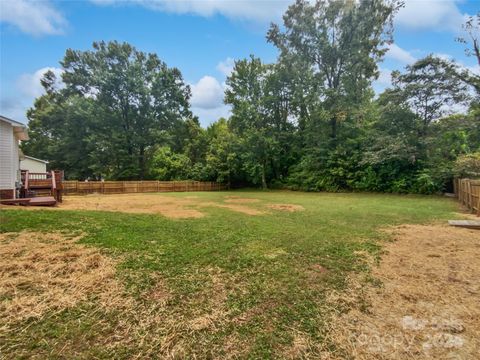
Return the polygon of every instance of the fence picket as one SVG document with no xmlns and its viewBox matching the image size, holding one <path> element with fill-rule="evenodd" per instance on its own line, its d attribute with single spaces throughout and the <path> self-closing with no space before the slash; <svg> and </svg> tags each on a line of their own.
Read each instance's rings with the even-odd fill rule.
<svg viewBox="0 0 480 360">
<path fill-rule="evenodd" d="M 127 193 L 162 192 L 174 192 L 197 191 L 219 191 L 228 189 L 225 184 L 213 182 L 187 181 L 100 181 L 95 181 L 83 182 L 75 180 L 63 181 L 63 192 L 65 195 L 78 194 L 84 194 L 99 193 L 104 194 Z"/>
<path fill-rule="evenodd" d="M 455 196 L 461 204 L 471 211 L 477 214 L 477 216 L 480 216 L 480 180 L 464 179 L 458 179 L 457 177 L 454 181 L 454 190 Z"/>
</svg>

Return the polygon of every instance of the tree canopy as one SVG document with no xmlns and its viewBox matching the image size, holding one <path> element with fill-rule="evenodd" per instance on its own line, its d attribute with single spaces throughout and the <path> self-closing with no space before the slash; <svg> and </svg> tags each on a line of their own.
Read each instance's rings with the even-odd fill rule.
<svg viewBox="0 0 480 360">
<path fill-rule="evenodd" d="M 367 0 L 315 1 L 298 0 L 286 10 L 282 25 L 272 24 L 265 39 L 278 49 L 278 60 L 267 64 L 254 55 L 236 61 L 231 75 L 227 78 L 224 102 L 231 106 L 231 117 L 214 122 L 205 129 L 190 111 L 190 90 L 178 69 L 168 66 L 155 54 L 147 54 L 126 43 L 97 41 L 89 51 L 67 50 L 61 64 L 63 70 L 61 82 L 49 71 L 42 80 L 45 92 L 28 112 L 31 141 L 24 143 L 24 151 L 30 155 L 48 159 L 52 167 L 65 169 L 67 177 L 78 179 L 189 179 L 219 181 L 234 186 L 280 187 L 316 191 L 374 191 L 430 193 L 448 190 L 453 176 L 474 173 L 480 145 L 480 77 L 455 62 L 430 55 L 392 73 L 392 85 L 380 94 L 375 94 L 372 83 L 379 77 L 379 65 L 393 40 L 393 19 L 402 2 L 394 0 Z M 468 54 L 478 57 L 478 15 L 465 22 L 466 37 L 457 39 L 466 45 Z"/>
</svg>

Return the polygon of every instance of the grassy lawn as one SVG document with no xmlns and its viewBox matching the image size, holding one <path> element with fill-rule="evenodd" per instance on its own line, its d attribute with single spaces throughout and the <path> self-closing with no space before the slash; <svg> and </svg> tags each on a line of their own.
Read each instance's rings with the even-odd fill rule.
<svg viewBox="0 0 480 360">
<path fill-rule="evenodd" d="M 346 276 L 352 272 L 369 273 L 363 258 L 366 252 L 375 256 L 380 255 L 381 243 L 389 238 L 381 229 L 392 225 L 433 222 L 453 217 L 458 205 L 453 200 L 439 197 L 368 194 L 331 194 L 273 191 L 237 191 L 233 192 L 174 193 L 161 195 L 178 198 L 195 195 L 201 201 L 223 203 L 227 195 L 260 199 L 247 205 L 257 209 L 265 209 L 265 205 L 278 203 L 300 205 L 306 210 L 293 212 L 271 210 L 261 215 L 252 216 L 216 207 L 204 208 L 205 217 L 193 219 L 171 219 L 155 214 L 133 214 L 98 211 L 65 211 L 0 209 L 0 232 L 36 231 L 50 233 L 85 234 L 78 242 L 92 246 L 116 261 L 116 279 L 122 284 L 124 304 L 117 306 L 101 306 L 99 296 L 92 296 L 60 311 L 53 311 L 6 326 L 0 322 L 0 353 L 8 357 L 26 357 L 129 358 L 133 356 L 221 358 L 228 356 L 246 358 L 296 357 L 300 354 L 315 356 L 322 350 L 335 351 L 325 339 L 329 316 L 336 304 L 326 304 L 329 293 L 344 289 Z M 2 306 L 12 298 L 5 296 L 0 298 Z"/>
</svg>

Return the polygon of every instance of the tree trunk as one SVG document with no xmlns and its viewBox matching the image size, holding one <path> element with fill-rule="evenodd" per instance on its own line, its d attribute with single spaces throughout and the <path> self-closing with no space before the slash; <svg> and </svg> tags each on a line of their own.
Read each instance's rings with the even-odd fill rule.
<svg viewBox="0 0 480 360">
<path fill-rule="evenodd" d="M 143 180 L 145 176 L 145 149 L 142 145 L 140 148 L 139 155 L 139 167 L 140 175 L 139 173 L 140 179 L 141 180 Z"/>
<path fill-rule="evenodd" d="M 331 138 L 335 140 L 337 136 L 337 121 L 334 115 L 331 120 Z"/>
<path fill-rule="evenodd" d="M 265 160 L 262 165 L 262 174 L 261 172 L 262 187 L 263 189 L 267 189 L 266 176 L 266 167 Z"/>
</svg>

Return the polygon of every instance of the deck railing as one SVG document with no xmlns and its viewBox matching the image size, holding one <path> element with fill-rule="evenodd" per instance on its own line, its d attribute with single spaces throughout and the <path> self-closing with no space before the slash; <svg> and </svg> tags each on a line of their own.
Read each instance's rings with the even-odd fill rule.
<svg viewBox="0 0 480 360">
<path fill-rule="evenodd" d="M 64 175 L 63 176 L 63 171 L 57 170 L 46 172 L 31 172 L 27 170 L 21 170 L 21 177 L 22 184 L 21 193 L 21 197 L 27 198 L 37 196 L 46 192 L 53 196 L 57 201 L 62 202 L 62 194 L 63 188 L 62 183 Z"/>
</svg>

